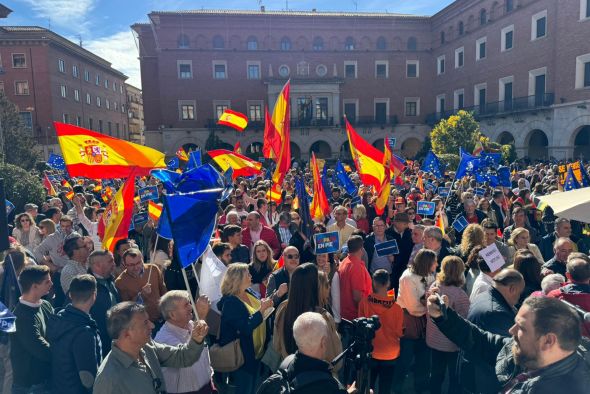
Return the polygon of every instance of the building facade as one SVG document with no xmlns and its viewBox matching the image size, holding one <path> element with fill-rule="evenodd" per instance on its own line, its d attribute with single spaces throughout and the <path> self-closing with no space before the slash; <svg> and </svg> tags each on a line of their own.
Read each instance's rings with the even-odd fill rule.
<svg viewBox="0 0 590 394">
<path fill-rule="evenodd" d="M 515 144 L 519 155 L 537 159 L 550 157 L 567 158 L 590 155 L 590 49 L 586 37 L 590 36 L 590 0 L 458 0 L 431 17 L 380 13 L 351 13 L 255 11 L 212 11 L 154 12 L 149 15 L 149 23 L 132 25 L 139 41 L 147 143 L 172 155 L 181 145 L 192 144 L 202 147 L 213 132 L 229 149 L 237 142 L 250 153 L 259 154 L 261 147 L 265 105 L 271 109 L 283 84 L 291 79 L 291 135 L 293 156 L 308 159 L 311 150 L 324 159 L 349 156 L 343 121 L 344 115 L 369 142 L 382 149 L 384 137 L 396 137 L 395 151 L 411 158 L 420 148 L 424 139 L 438 119 L 462 108 L 472 110 L 480 121 L 483 132 L 495 141 Z M 217 117 L 226 107 L 245 113 L 251 121 L 245 133 L 239 133 L 215 126 Z"/>
<path fill-rule="evenodd" d="M 144 131 L 144 117 L 142 93 L 141 90 L 129 84 L 125 84 L 127 95 L 127 102 L 129 121 L 129 140 L 132 142 L 144 145 L 145 144 Z"/>
<path fill-rule="evenodd" d="M 0 30 L 0 88 L 11 102 L 16 103 L 24 123 L 43 150 L 46 159 L 50 154 L 60 152 L 53 123 L 55 121 L 73 124 L 120 138 L 128 138 L 128 125 L 127 102 L 124 83 L 127 78 L 124 74 L 112 68 L 110 63 L 59 35 L 41 27 L 3 26 Z"/>
</svg>

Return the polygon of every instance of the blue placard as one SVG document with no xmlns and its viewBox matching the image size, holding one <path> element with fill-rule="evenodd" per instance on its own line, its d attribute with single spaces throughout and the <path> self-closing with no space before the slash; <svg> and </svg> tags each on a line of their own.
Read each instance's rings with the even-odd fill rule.
<svg viewBox="0 0 590 394">
<path fill-rule="evenodd" d="M 387 137 L 388 144 L 391 150 L 393 150 L 395 148 L 396 142 L 396 138 L 394 137 L 389 137 L 388 139 Z"/>
<path fill-rule="evenodd" d="M 399 254 L 399 250 L 397 242 L 395 239 L 392 240 L 380 243 L 375 245 L 375 250 L 377 254 L 377 256 L 382 257 L 390 255 L 395 255 Z"/>
<path fill-rule="evenodd" d="M 6 215 L 8 216 L 15 208 L 14 204 L 11 202 L 7 200 L 5 200 L 6 206 Z"/>
<path fill-rule="evenodd" d="M 428 190 L 432 190 L 430 191 L 435 192 L 437 188 L 434 184 L 430 183 L 426 183 L 425 185 L 425 189 Z"/>
<path fill-rule="evenodd" d="M 336 232 L 332 232 L 316 234 L 314 235 L 315 247 L 315 251 L 316 255 L 319 254 L 332 253 L 336 252 L 340 249 L 339 240 L 339 235 L 337 231 Z"/>
<path fill-rule="evenodd" d="M 438 195 L 441 197 L 447 197 L 449 195 L 450 189 L 449 187 L 439 187 L 438 190 Z"/>
<path fill-rule="evenodd" d="M 148 221 L 148 212 L 142 212 L 135 214 L 133 217 L 133 221 L 134 227 L 140 226 Z"/>
<path fill-rule="evenodd" d="M 158 190 L 157 186 L 150 186 L 143 188 L 139 189 L 139 193 L 140 201 L 141 203 L 145 202 L 149 200 L 158 200 L 159 198 Z"/>
<path fill-rule="evenodd" d="M 457 217 L 453 223 L 452 225 L 454 229 L 458 232 L 462 232 L 468 225 L 468 223 L 466 219 L 462 214 L 461 216 Z"/>
<path fill-rule="evenodd" d="M 485 194 L 486 189 L 484 188 L 476 188 L 475 191 L 475 195 L 480 196 L 484 196 Z"/>
<path fill-rule="evenodd" d="M 435 211 L 436 206 L 435 202 L 423 201 L 418 201 L 417 204 L 417 214 L 420 215 L 433 215 Z"/>
</svg>

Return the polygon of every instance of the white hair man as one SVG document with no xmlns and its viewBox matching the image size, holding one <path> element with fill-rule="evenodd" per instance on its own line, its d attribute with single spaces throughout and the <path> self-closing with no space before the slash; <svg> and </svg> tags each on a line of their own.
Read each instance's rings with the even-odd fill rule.
<svg viewBox="0 0 590 394">
<path fill-rule="evenodd" d="M 163 295 L 159 302 L 159 308 L 165 323 L 154 338 L 157 342 L 173 346 L 188 343 L 191 339 L 191 333 L 194 326 L 192 309 L 188 292 L 181 290 L 172 290 Z M 168 393 L 185 393 L 192 392 L 202 394 L 213 393 L 211 382 L 212 371 L 209 361 L 208 349 L 205 347 L 197 361 L 192 366 L 184 368 L 177 368 L 163 367 L 162 372 Z M 198 316 L 204 319 L 209 311 L 210 304 L 207 296 L 200 296 L 196 304 Z"/>
</svg>

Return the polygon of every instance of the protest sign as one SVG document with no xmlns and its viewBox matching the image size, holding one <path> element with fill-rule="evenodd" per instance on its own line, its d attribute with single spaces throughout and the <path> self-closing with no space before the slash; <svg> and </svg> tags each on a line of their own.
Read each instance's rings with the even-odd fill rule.
<svg viewBox="0 0 590 394">
<path fill-rule="evenodd" d="M 496 272 L 504 266 L 505 262 L 503 257 L 497 247 L 495 243 L 492 243 L 491 245 L 481 250 L 479 254 L 485 261 L 492 272 Z"/>
<path fill-rule="evenodd" d="M 315 247 L 315 251 L 316 255 L 319 254 L 332 253 L 336 252 L 340 249 L 338 232 L 330 232 L 328 233 L 322 233 L 314 235 Z"/>
<path fill-rule="evenodd" d="M 157 186 L 150 186 L 143 188 L 138 191 L 141 203 L 145 202 L 149 200 L 158 200 L 159 197 L 158 192 Z"/>
<path fill-rule="evenodd" d="M 377 254 L 377 256 L 382 257 L 390 255 L 395 255 L 399 254 L 399 250 L 397 242 L 395 239 L 392 240 L 380 243 L 375 245 L 375 250 Z"/>
<path fill-rule="evenodd" d="M 417 204 L 417 214 L 420 215 L 433 215 L 435 210 L 435 202 L 425 201 L 418 201 Z"/>
</svg>

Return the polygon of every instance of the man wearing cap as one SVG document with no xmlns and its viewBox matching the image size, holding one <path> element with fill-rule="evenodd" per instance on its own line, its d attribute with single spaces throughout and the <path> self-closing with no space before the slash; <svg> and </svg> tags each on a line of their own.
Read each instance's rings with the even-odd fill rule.
<svg viewBox="0 0 590 394">
<path fill-rule="evenodd" d="M 391 280 L 391 286 L 397 291 L 399 284 L 399 279 L 406 268 L 414 245 L 412 238 L 412 232 L 409 228 L 409 218 L 408 214 L 404 212 L 394 214 L 392 226 L 386 230 L 386 235 L 397 241 L 399 252 L 395 257 L 393 265 Z"/>
</svg>

